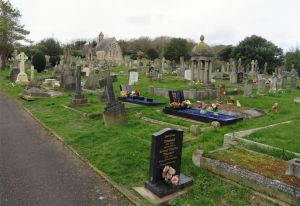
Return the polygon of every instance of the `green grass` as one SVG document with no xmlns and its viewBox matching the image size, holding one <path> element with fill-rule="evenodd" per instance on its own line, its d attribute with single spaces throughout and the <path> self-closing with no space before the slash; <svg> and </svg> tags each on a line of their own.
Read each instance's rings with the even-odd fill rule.
<svg viewBox="0 0 300 206">
<path fill-rule="evenodd" d="M 105 127 L 102 117 L 95 119 L 84 118 L 77 114 L 62 107 L 69 104 L 72 93 L 68 92 L 64 96 L 29 102 L 24 101 L 16 96 L 23 90 L 18 86 L 13 87 L 4 77 L 8 75 L 8 71 L 0 70 L 0 87 L 27 108 L 39 119 L 59 134 L 67 144 L 74 148 L 81 155 L 87 159 L 94 165 L 106 173 L 114 180 L 134 193 L 133 187 L 138 186 L 142 186 L 148 177 L 149 159 L 152 134 L 164 128 L 163 126 L 150 124 L 146 122 L 139 121 L 135 116 L 136 112 L 141 112 L 144 116 L 174 124 L 179 124 L 183 126 L 191 126 L 192 122 L 172 118 L 155 110 L 161 110 L 163 106 L 157 107 L 135 106 L 126 104 L 126 108 L 129 120 L 129 124 L 116 127 Z M 272 95 L 268 95 L 251 99 L 241 96 L 237 96 L 243 106 L 261 109 L 269 113 L 261 118 L 249 120 L 245 120 L 236 124 L 216 129 L 209 129 L 191 140 L 186 141 L 186 138 L 191 134 L 185 133 L 183 149 L 182 164 L 182 172 L 185 174 L 194 178 L 194 184 L 188 193 L 172 201 L 170 205 L 188 205 L 192 206 L 205 205 L 251 205 L 251 193 L 245 188 L 231 185 L 211 176 L 208 172 L 193 165 L 191 157 L 194 150 L 199 144 L 203 144 L 206 151 L 213 150 L 223 145 L 223 137 L 225 133 L 258 127 L 289 120 L 299 120 L 300 115 L 299 106 L 293 104 L 293 98 L 300 95 L 299 90 L 290 90 L 285 93 L 277 96 Z M 188 82 L 180 80 L 174 76 L 166 76 L 162 82 L 150 81 L 142 73 L 140 76 L 140 84 L 134 87 L 141 90 L 143 96 L 151 97 L 160 101 L 169 102 L 166 98 L 148 94 L 147 89 L 150 84 L 157 87 L 180 88 L 188 88 Z M 98 102 L 96 94 L 86 94 L 90 102 L 89 106 L 75 108 L 90 113 L 102 112 L 105 105 L 105 103 Z M 115 83 L 115 95 L 119 96 L 118 84 L 128 84 L 127 73 L 123 71 L 124 76 L 119 76 L 119 81 Z M 281 111 L 277 113 L 272 112 L 271 107 L 275 101 L 281 104 Z M 124 68 L 114 68 L 112 72 L 119 72 L 124 70 Z M 265 138 L 272 138 L 270 135 Z M 286 135 L 290 135 L 289 130 Z"/>
<path fill-rule="evenodd" d="M 274 146 L 283 150 L 288 150 L 293 152 L 300 153 L 300 140 L 299 136 L 300 132 L 300 120 L 298 119 L 289 124 L 285 124 L 276 126 L 277 127 L 268 128 L 258 131 L 246 137 L 246 138 L 254 141 L 257 142 Z M 300 105 L 296 105 L 297 106 L 300 110 Z"/>
</svg>

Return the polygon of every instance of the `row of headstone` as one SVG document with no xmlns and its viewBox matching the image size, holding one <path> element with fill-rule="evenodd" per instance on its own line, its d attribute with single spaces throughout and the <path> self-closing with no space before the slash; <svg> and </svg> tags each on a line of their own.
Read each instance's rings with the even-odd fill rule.
<svg viewBox="0 0 300 206">
<path fill-rule="evenodd" d="M 285 76 L 281 76 L 280 80 L 277 76 L 278 75 L 273 74 L 273 75 L 271 78 L 269 83 L 270 87 L 269 91 L 271 92 L 275 92 L 279 90 L 279 89 L 283 90 L 287 89 L 287 77 Z M 262 75 L 257 75 L 257 94 L 260 95 L 264 95 L 266 92 L 266 84 L 267 82 L 265 78 L 264 79 Z M 248 80 L 246 84 L 245 83 L 244 96 L 250 97 L 254 96 L 252 95 L 253 87 L 253 80 Z M 297 87 L 297 79 L 295 75 L 292 75 L 290 79 L 291 83 L 290 87 L 294 89 L 298 88 Z M 278 84 L 279 81 L 279 86 Z"/>
</svg>

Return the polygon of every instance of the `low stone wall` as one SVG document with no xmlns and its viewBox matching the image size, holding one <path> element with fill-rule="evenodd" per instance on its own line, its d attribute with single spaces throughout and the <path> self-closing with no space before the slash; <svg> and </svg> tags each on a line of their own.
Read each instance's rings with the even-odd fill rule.
<svg viewBox="0 0 300 206">
<path fill-rule="evenodd" d="M 224 135 L 223 148 L 229 148 L 240 144 L 248 146 L 254 145 L 257 146 L 257 147 L 265 150 L 282 151 L 282 150 L 283 149 L 272 146 L 256 142 L 248 139 L 244 139 L 243 137 L 247 136 L 254 133 L 259 130 L 272 127 L 283 124 L 288 124 L 292 122 L 293 121 L 286 121 L 288 122 L 283 122 L 276 124 L 271 125 L 264 127 L 257 128 L 248 130 L 231 133 L 226 134 Z M 298 153 L 287 150 L 286 151 L 286 152 L 294 155 L 299 158 L 300 158 L 300 154 Z"/>
<path fill-rule="evenodd" d="M 271 197 L 294 206 L 300 206 L 300 189 L 286 184 L 276 180 L 271 179 L 244 169 L 239 168 L 235 166 L 224 163 L 217 160 L 210 159 L 205 157 L 200 157 L 200 166 L 219 176 L 230 180 L 242 185 L 244 185 L 256 191 L 267 195 Z"/>
<path fill-rule="evenodd" d="M 199 100 L 208 99 L 214 99 L 217 97 L 217 93 L 216 90 L 210 89 L 211 90 L 202 91 L 198 91 L 195 89 L 192 89 L 188 90 L 184 90 L 184 95 L 186 99 L 195 99 Z M 168 92 L 169 90 L 173 90 L 175 89 L 163 88 L 156 88 L 152 86 L 149 86 L 148 88 L 148 92 L 159 96 L 163 96 L 167 98 L 169 98 Z M 243 93 L 242 91 L 234 90 L 230 90 L 226 91 L 227 96 L 228 95 L 237 95 Z"/>
</svg>

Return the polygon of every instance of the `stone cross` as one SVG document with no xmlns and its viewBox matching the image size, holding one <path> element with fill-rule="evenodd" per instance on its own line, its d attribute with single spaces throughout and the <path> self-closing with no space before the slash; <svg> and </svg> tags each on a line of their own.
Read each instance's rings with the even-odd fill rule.
<svg viewBox="0 0 300 206">
<path fill-rule="evenodd" d="M 238 60 L 238 71 L 239 73 L 242 69 L 242 61 L 240 57 Z"/>
<path fill-rule="evenodd" d="M 267 71 L 268 64 L 269 63 L 265 62 L 264 67 L 264 74 L 265 74 L 269 73 Z"/>
<path fill-rule="evenodd" d="M 76 74 L 75 72 L 76 78 L 76 85 L 75 96 L 79 96 L 77 97 L 81 96 L 81 77 L 84 76 L 85 76 L 85 72 L 81 72 L 81 66 L 76 66 Z"/>
<path fill-rule="evenodd" d="M 251 63 L 251 71 L 254 71 L 255 67 L 256 64 L 254 60 L 252 60 Z"/>
<path fill-rule="evenodd" d="M 100 86 L 104 86 L 107 94 L 108 100 L 108 105 L 115 105 L 113 104 L 117 101 L 116 100 L 113 87 L 113 83 L 112 79 L 110 75 L 110 72 L 109 67 L 106 61 L 105 62 L 103 66 L 103 70 L 105 74 L 105 75 L 104 79 L 100 80 L 99 81 Z"/>
<path fill-rule="evenodd" d="M 23 53 L 25 52 L 21 52 L 17 57 L 17 60 L 20 61 L 20 73 L 23 73 L 21 74 L 25 73 L 25 61 L 29 58 Z"/>
</svg>

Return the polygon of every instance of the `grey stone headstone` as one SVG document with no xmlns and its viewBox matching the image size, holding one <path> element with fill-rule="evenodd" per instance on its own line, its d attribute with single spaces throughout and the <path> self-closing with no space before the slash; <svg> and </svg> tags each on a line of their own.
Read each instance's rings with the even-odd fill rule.
<svg viewBox="0 0 300 206">
<path fill-rule="evenodd" d="M 258 81 L 258 85 L 257 94 L 260 95 L 264 95 L 265 93 L 265 83 L 266 83 L 265 79 L 261 78 L 263 79 L 259 79 Z"/>
<path fill-rule="evenodd" d="M 291 88 L 296 89 L 297 87 L 297 79 L 295 75 L 292 75 L 291 78 Z"/>
<path fill-rule="evenodd" d="M 246 84 L 245 85 L 244 96 L 249 97 L 253 96 L 252 95 L 253 89 L 253 81 L 252 80 L 248 80 Z"/>
</svg>

